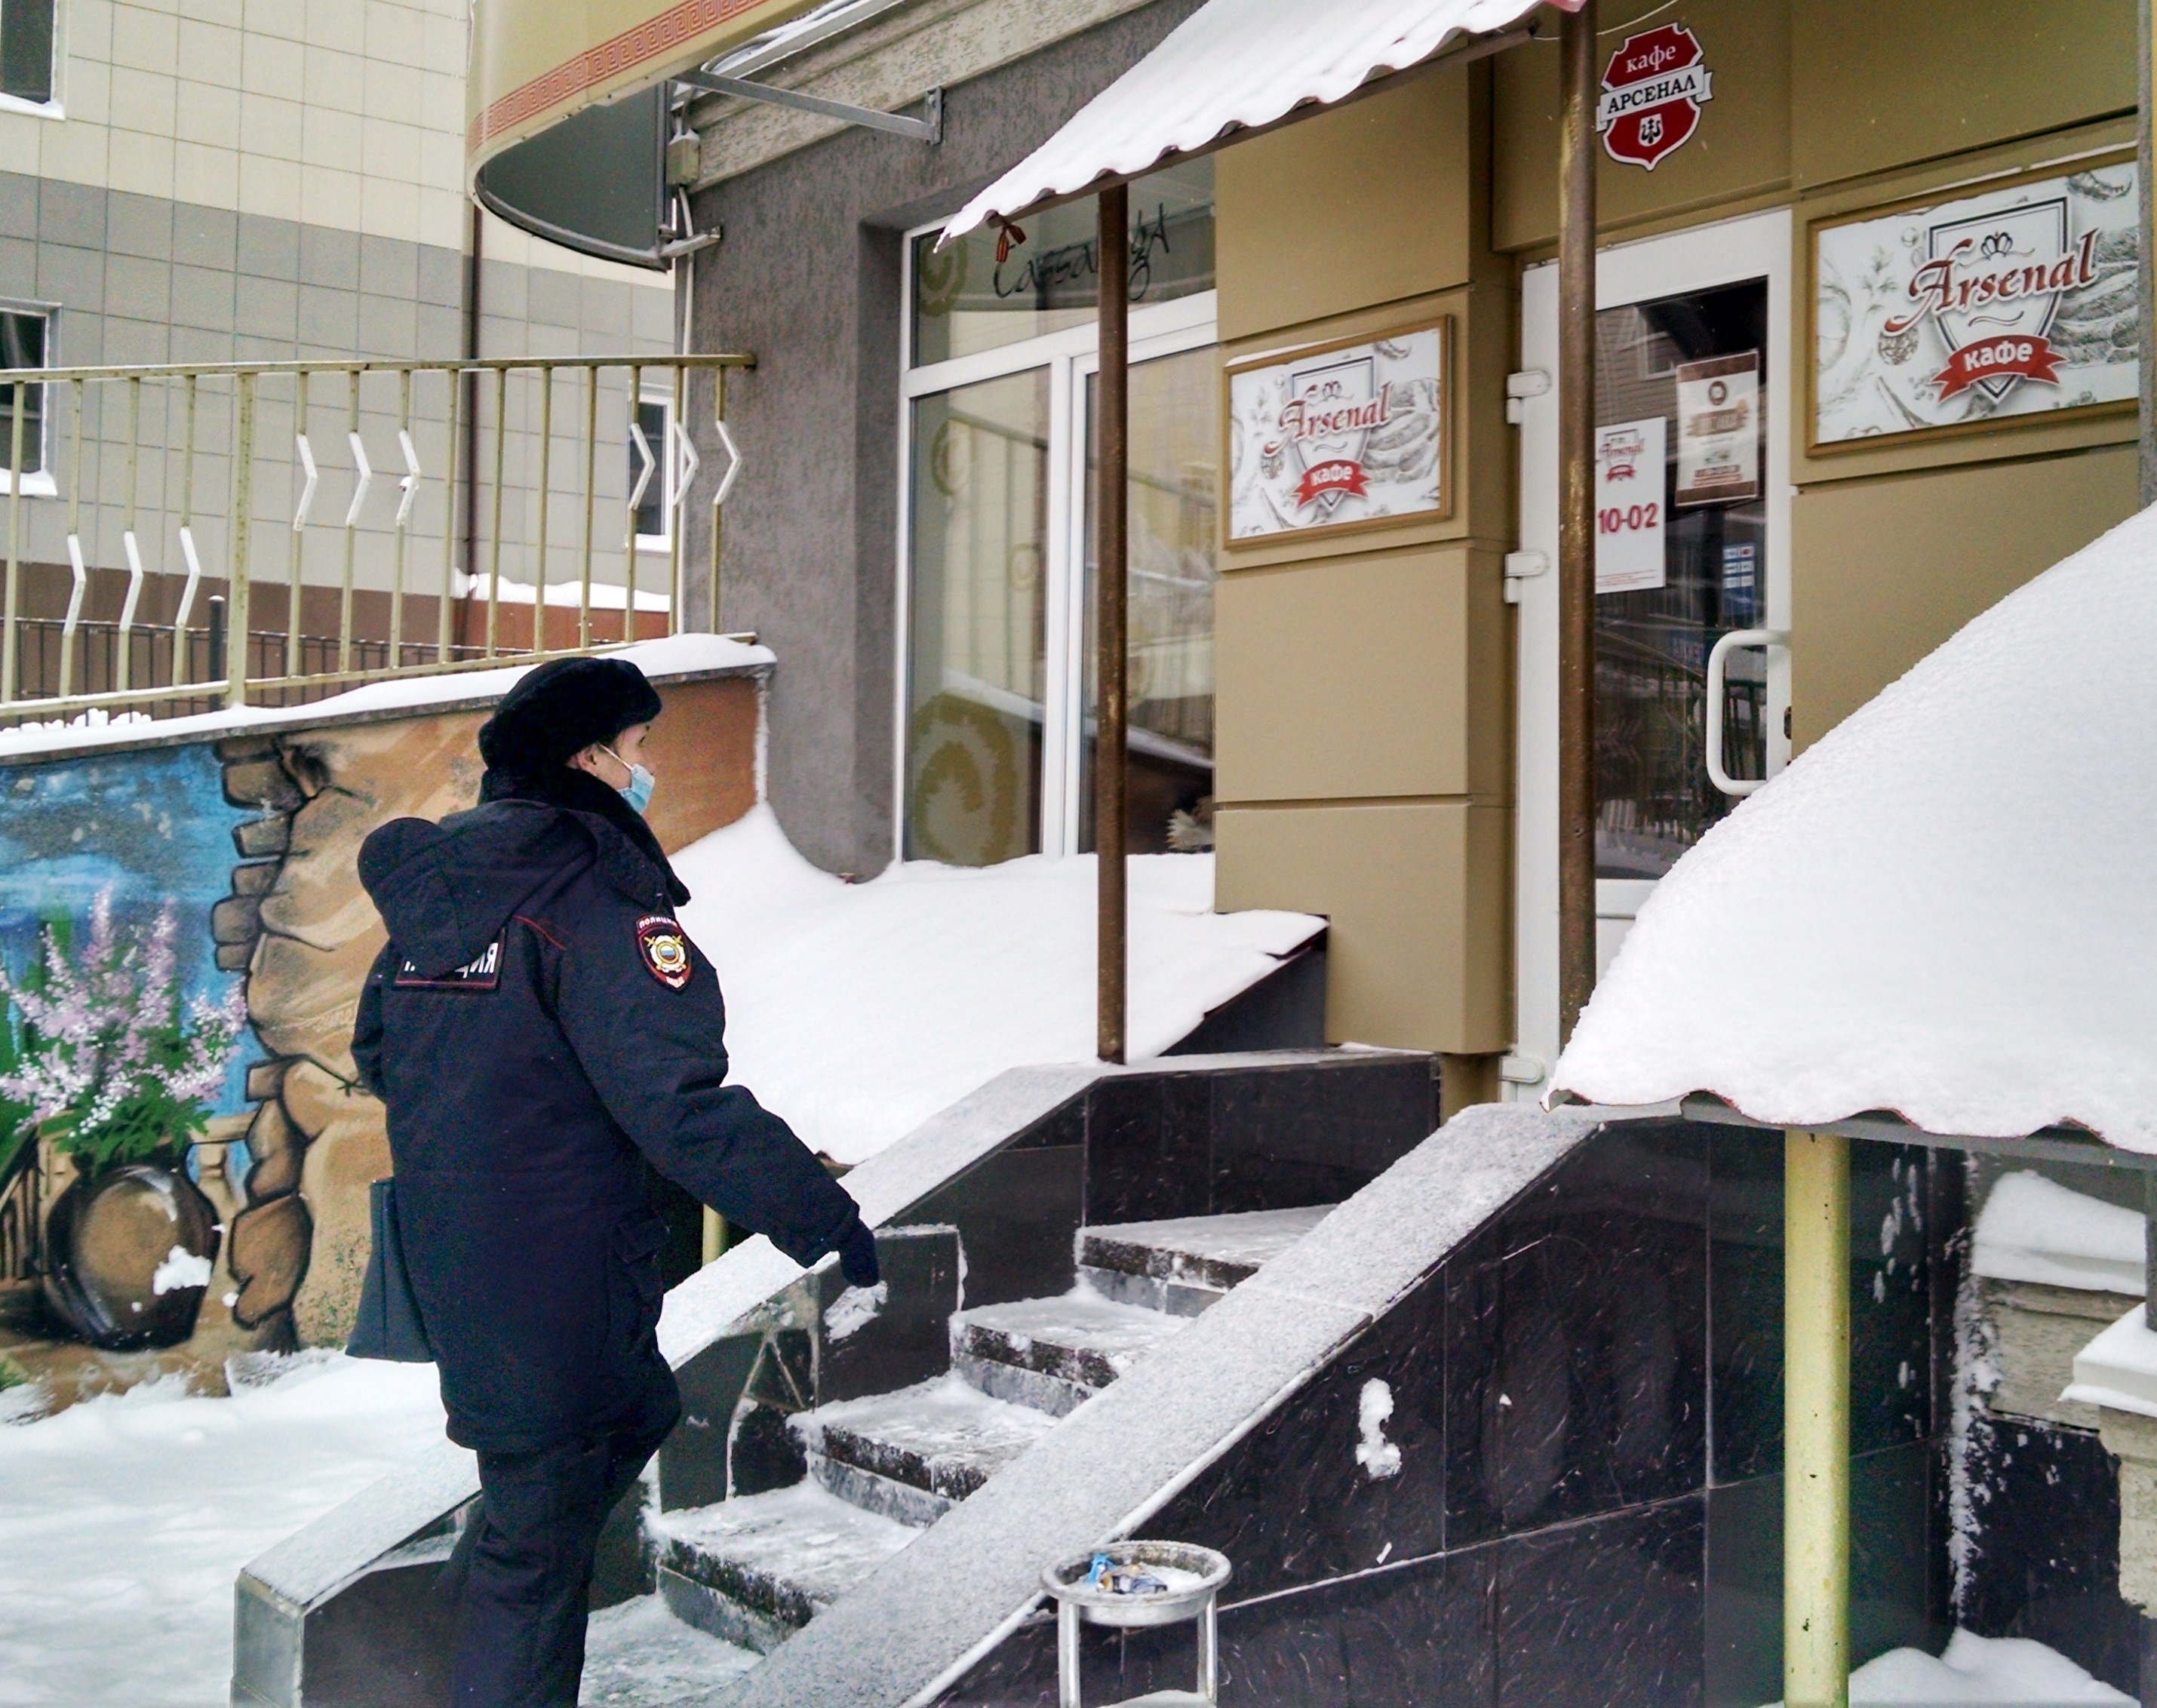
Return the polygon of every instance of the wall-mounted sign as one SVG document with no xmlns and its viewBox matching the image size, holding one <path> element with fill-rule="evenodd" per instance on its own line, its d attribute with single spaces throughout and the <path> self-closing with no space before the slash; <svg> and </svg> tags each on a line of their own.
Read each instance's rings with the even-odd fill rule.
<svg viewBox="0 0 2157 1708">
<path fill-rule="evenodd" d="M 1677 431 L 1677 479 L 1673 503 L 1681 507 L 1748 500 L 1758 496 L 1760 430 L 1758 406 L 1759 352 L 1751 351 L 1678 364 L 1676 372 Z"/>
<path fill-rule="evenodd" d="M 1968 198 L 1821 224 L 1813 230 L 1815 356 L 1812 442 L 1817 449 L 1881 437 L 1993 424 L 2005 418 L 2132 403 L 2139 397 L 2137 274 L 2139 250 L 2136 167 L 2130 158 L 2066 174 L 2031 178 Z"/>
<path fill-rule="evenodd" d="M 1627 38 L 1614 52 L 1604 74 L 1596 121 L 1607 152 L 1614 160 L 1650 170 L 1691 138 L 1698 126 L 1701 104 L 1712 98 L 1712 76 L 1697 38 L 1685 25 L 1674 23 Z"/>
<path fill-rule="evenodd" d="M 1595 429 L 1593 497 L 1596 516 L 1595 591 L 1598 594 L 1656 589 L 1666 583 L 1665 490 L 1666 436 L 1665 419 L 1658 415 Z"/>
<path fill-rule="evenodd" d="M 1230 544 L 1315 530 L 1448 517 L 1451 509 L 1449 444 L 1450 319 L 1369 340 L 1326 345 L 1228 368 L 1227 424 L 1231 488 L 1228 532 Z"/>
</svg>

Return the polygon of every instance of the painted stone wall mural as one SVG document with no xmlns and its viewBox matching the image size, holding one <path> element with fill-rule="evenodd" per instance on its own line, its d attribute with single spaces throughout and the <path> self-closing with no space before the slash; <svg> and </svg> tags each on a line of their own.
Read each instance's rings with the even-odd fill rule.
<svg viewBox="0 0 2157 1708">
<path fill-rule="evenodd" d="M 482 706 L 236 733 L 216 740 L 0 766 L 0 1374 L 45 1382 L 54 1404 L 177 1369 L 214 1392 L 232 1355 L 342 1343 L 349 1333 L 368 1254 L 368 1186 L 392 1170 L 380 1104 L 356 1090 L 349 1044 L 358 992 L 384 933 L 355 872 L 359 843 L 377 824 L 399 815 L 438 818 L 476 800 Z M 669 850 L 735 820 L 754 805 L 762 666 L 658 686 L 667 708 L 647 749 L 669 781 L 653 827 Z"/>
</svg>

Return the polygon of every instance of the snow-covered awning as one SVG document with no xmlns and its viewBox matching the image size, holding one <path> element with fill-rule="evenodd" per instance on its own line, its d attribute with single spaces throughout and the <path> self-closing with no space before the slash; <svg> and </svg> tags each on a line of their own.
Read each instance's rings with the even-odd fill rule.
<svg viewBox="0 0 2157 1708">
<path fill-rule="evenodd" d="M 1201 152 L 1230 134 L 1274 124 L 1300 105 L 1331 104 L 1352 94 L 1374 76 L 1418 65 L 1456 38 L 1504 31 L 1537 9 L 1537 0 L 1209 0 L 1135 65 L 1084 107 L 1044 144 L 980 194 L 946 225 L 945 240 L 963 234 L 992 218 L 1013 217 L 1033 205 L 1141 174 L 1173 154 Z"/>
<path fill-rule="evenodd" d="M 2157 1150 L 2157 508 L 2125 522 L 1973 621 L 1737 809 L 1659 883 L 1553 1072 L 1553 1089 L 1609 1105 L 1640 1105 L 1705 1092 L 1769 1124 L 1806 1127 L 1885 1109 L 1934 1134 L 2004 1138 L 2073 1124 L 2137 1152 Z"/>
</svg>

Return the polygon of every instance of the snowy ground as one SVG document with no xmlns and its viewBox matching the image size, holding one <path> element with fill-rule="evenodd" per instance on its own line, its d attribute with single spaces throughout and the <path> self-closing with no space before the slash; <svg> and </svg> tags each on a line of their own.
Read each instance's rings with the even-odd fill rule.
<svg viewBox="0 0 2157 1708">
<path fill-rule="evenodd" d="M 0 1428 L 0 1705 L 58 1704 L 71 1708 L 220 1708 L 229 1700 L 234 1582 L 245 1562 L 441 1438 L 443 1420 L 434 1369 L 305 1354 L 275 1381 L 225 1398 L 189 1397 L 178 1376 L 81 1403 L 37 1422 Z"/>
<path fill-rule="evenodd" d="M 1958 1629 L 1942 1655 L 1936 1658 L 1914 1649 L 1899 1649 L 1876 1658 L 1851 1674 L 1851 1708 L 1873 1708 L 1873 1705 L 1923 1705 L 1923 1708 L 1962 1708 L 1962 1705 L 2016 1705 L 2016 1708 L 2065 1708 L 2065 1705 L 2108 1704 L 2134 1708 L 2134 1699 L 2096 1679 L 2075 1663 L 2034 1639 L 1989 1639 Z"/>
<path fill-rule="evenodd" d="M 1095 861 L 1032 856 L 981 870 L 909 862 L 862 884 L 849 884 L 813 867 L 793 849 L 767 806 L 677 854 L 673 863 L 695 896 L 681 917 L 718 970 L 727 995 L 733 1073 L 818 1149 L 843 1163 L 862 1161 L 1009 1067 L 1089 1059 L 1094 1052 Z M 1130 862 L 1130 1056 L 1155 1055 L 1190 1032 L 1210 1010 L 1255 982 L 1320 927 L 1311 916 L 1274 911 L 1214 914 L 1212 855 L 1136 857 Z"/>
</svg>

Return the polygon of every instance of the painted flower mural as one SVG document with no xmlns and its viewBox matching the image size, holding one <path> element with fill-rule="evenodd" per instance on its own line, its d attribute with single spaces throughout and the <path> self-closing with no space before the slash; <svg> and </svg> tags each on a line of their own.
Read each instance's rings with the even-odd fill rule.
<svg viewBox="0 0 2157 1708">
<path fill-rule="evenodd" d="M 43 1283 L 46 1302 L 64 1323 L 92 1344 L 112 1348 L 177 1343 L 191 1333 L 219 1244 L 216 1212 L 184 1171 L 188 1150 L 206 1128 L 207 1101 L 219 1093 L 246 1020 L 243 991 L 233 983 L 221 1001 L 178 990 L 177 911 L 167 903 L 145 927 L 116 923 L 109 887 L 93 903 L 87 939 L 72 954 L 60 924 L 46 926 L 39 954 L 20 979 L 0 971 L 13 1070 L 0 1073 L 0 1096 L 18 1110 L 13 1134 L 0 1133 L 0 1176 L 23 1147 L 44 1141 L 74 1163 L 76 1173 L 48 1217 Z"/>
</svg>

